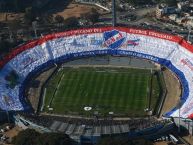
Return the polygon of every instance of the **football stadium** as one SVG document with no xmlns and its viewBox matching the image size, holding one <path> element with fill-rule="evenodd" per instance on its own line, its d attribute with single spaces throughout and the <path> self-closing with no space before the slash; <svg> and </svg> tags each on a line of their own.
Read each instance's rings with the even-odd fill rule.
<svg viewBox="0 0 193 145">
<path fill-rule="evenodd" d="M 109 135 L 122 135 L 131 138 L 142 136 L 146 138 L 154 140 L 169 132 L 174 127 L 174 123 L 167 120 L 171 118 L 193 119 L 193 93 L 191 87 L 193 84 L 193 59 L 192 54 L 193 50 L 193 46 L 181 37 L 152 30 L 126 27 L 117 27 L 105 26 L 107 27 L 85 28 L 46 35 L 40 38 L 19 46 L 0 61 L 0 109 L 10 112 L 14 112 L 14 121 L 21 126 L 25 127 L 30 126 L 39 130 L 49 132 L 63 132 L 69 135 L 75 140 L 80 143 L 88 143 L 95 144 L 101 137 Z M 167 95 L 171 90 L 167 90 L 167 80 L 165 80 L 163 72 L 165 69 L 178 81 L 180 89 L 179 96 L 174 96 L 180 101 L 171 103 L 170 110 L 164 108 L 164 103 Z"/>
</svg>

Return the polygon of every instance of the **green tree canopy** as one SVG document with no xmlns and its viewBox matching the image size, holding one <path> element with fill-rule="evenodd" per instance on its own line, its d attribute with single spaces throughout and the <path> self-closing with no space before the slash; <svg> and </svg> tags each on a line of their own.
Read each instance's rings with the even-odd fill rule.
<svg viewBox="0 0 193 145">
<path fill-rule="evenodd" d="M 149 141 L 142 139 L 134 139 L 130 140 L 126 137 L 116 136 L 118 137 L 108 137 L 102 138 L 98 144 L 96 145 L 153 145 L 153 143 Z"/>
<path fill-rule="evenodd" d="M 36 144 L 36 140 L 40 135 L 40 133 L 39 133 L 34 130 L 30 129 L 25 129 L 27 130 L 21 131 L 14 139 L 13 137 L 13 141 L 14 145 L 34 145 Z"/>
<path fill-rule="evenodd" d="M 63 23 L 64 22 L 64 18 L 62 16 L 58 15 L 55 17 L 55 21 L 58 23 Z"/>
<path fill-rule="evenodd" d="M 137 5 L 144 4 L 148 4 L 152 3 L 152 0 L 125 0 L 126 2 L 132 5 Z"/>
<path fill-rule="evenodd" d="M 77 28 L 79 24 L 78 21 L 79 20 L 75 17 L 71 17 L 64 20 L 64 26 L 67 28 Z"/>
<path fill-rule="evenodd" d="M 170 6 L 176 6 L 177 4 L 177 0 L 154 0 L 158 3 L 165 3 L 169 5 Z"/>
<path fill-rule="evenodd" d="M 127 142 L 127 140 L 124 140 L 120 138 L 115 138 L 117 139 L 114 138 L 109 137 L 101 139 L 101 141 L 96 145 L 128 145 Z"/>
<path fill-rule="evenodd" d="M 25 23 L 30 24 L 31 24 L 32 21 L 34 21 L 36 16 L 35 15 L 32 10 L 32 7 L 29 7 L 25 9 L 25 13 L 24 17 Z"/>
<path fill-rule="evenodd" d="M 100 15 L 96 9 L 92 8 L 90 13 L 86 13 L 81 15 L 81 19 L 82 18 L 91 22 L 94 23 L 98 22 L 99 17 Z"/>
<path fill-rule="evenodd" d="M 13 138 L 13 142 L 11 142 L 15 145 L 72 145 L 72 141 L 69 137 L 68 135 L 61 133 L 44 133 L 42 134 L 32 129 L 27 129 L 25 130 L 20 132 L 17 136 Z"/>
<path fill-rule="evenodd" d="M 68 135 L 61 133 L 45 133 L 40 136 L 39 137 L 37 141 L 38 144 L 36 145 L 72 145 L 72 142 Z"/>
</svg>

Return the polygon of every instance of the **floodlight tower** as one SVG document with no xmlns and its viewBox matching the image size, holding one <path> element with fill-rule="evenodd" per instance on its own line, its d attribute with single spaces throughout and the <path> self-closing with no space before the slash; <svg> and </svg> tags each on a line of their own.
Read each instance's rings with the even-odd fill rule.
<svg viewBox="0 0 193 145">
<path fill-rule="evenodd" d="M 116 25 L 116 0 L 112 0 L 112 26 L 115 27 Z"/>
<path fill-rule="evenodd" d="M 191 26 L 189 24 L 187 28 L 188 28 L 188 43 L 190 40 L 191 28 Z"/>
</svg>

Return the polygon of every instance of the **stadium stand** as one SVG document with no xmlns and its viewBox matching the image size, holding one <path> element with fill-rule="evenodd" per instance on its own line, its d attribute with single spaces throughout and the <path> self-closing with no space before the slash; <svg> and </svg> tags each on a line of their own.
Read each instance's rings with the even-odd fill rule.
<svg viewBox="0 0 193 145">
<path fill-rule="evenodd" d="M 74 118 L 64 117 L 52 116 L 42 115 L 40 116 L 25 114 L 22 113 L 21 116 L 19 115 L 16 117 L 22 119 L 30 124 L 30 122 L 32 122 L 39 125 L 49 129 L 50 130 L 54 132 L 64 132 L 67 134 L 72 135 L 74 135 L 95 136 L 103 134 L 103 135 L 116 134 L 123 133 L 127 133 L 131 131 L 135 131 L 136 132 L 144 130 L 148 128 L 154 128 L 161 125 L 162 127 L 166 124 L 170 122 L 171 121 L 164 120 L 158 121 L 157 119 L 151 118 L 140 118 L 124 120 L 108 120 L 105 118 L 101 118 L 97 121 L 91 118 L 90 119 L 80 118 Z M 145 132 L 148 134 L 147 130 Z"/>
<path fill-rule="evenodd" d="M 181 37 L 163 33 L 150 30 L 146 30 L 134 28 L 118 27 L 103 27 L 99 28 L 87 28 L 63 32 L 47 35 L 37 40 L 34 40 L 15 49 L 0 62 L 1 71 L 0 72 L 0 108 L 4 110 L 26 111 L 30 109 L 30 106 L 26 103 L 24 89 L 28 79 L 42 69 L 56 63 L 63 62 L 77 58 L 81 58 L 87 56 L 94 56 L 103 54 L 128 56 L 132 56 L 140 58 L 147 59 L 165 66 L 174 72 L 178 77 L 182 85 L 182 91 L 181 101 L 182 103 L 180 117 L 187 118 L 193 118 L 193 90 L 189 88 L 193 85 L 193 56 L 192 58 L 193 47 Z M 167 117 L 179 117 L 179 108 L 176 107 L 164 115 Z"/>
<path fill-rule="evenodd" d="M 169 120 L 161 120 L 159 121 L 155 118 L 139 118 L 124 120 L 107 120 L 107 118 L 101 118 L 96 121 L 95 119 L 91 118 L 87 119 L 83 118 L 61 117 L 57 116 L 41 115 L 32 115 L 28 113 L 22 113 L 15 116 L 16 123 L 24 128 L 33 128 L 40 131 L 45 132 L 59 132 L 68 134 L 71 138 L 78 142 L 82 143 L 86 143 L 85 142 L 94 144 L 97 143 L 99 138 L 106 136 L 116 136 L 121 135 L 122 137 L 126 137 L 131 139 L 134 138 L 139 137 L 143 137 L 147 139 L 154 140 L 161 137 L 167 133 L 171 133 L 169 132 L 176 126 Z"/>
</svg>

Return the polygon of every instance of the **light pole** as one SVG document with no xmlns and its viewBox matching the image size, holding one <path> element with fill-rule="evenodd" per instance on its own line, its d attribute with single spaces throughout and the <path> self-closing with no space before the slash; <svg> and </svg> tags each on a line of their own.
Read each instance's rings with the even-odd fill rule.
<svg viewBox="0 0 193 145">
<path fill-rule="evenodd" d="M 112 24 L 114 28 L 116 25 L 116 0 L 112 0 Z"/>
<path fill-rule="evenodd" d="M 10 119 L 9 112 L 7 106 L 6 106 L 5 110 L 6 108 L 5 112 L 7 116 L 8 122 L 9 123 L 10 123 Z"/>
<path fill-rule="evenodd" d="M 179 108 L 178 115 L 178 132 L 179 134 L 181 130 L 180 129 L 180 124 L 181 122 L 180 121 L 181 117 L 180 119 L 181 113 L 181 108 L 183 104 L 180 100 L 177 105 L 178 110 Z"/>
<path fill-rule="evenodd" d="M 179 107 L 179 120 L 178 124 L 179 122 L 178 129 L 178 133 L 180 133 L 180 112 L 181 108 L 180 110 L 181 107 Z"/>
<path fill-rule="evenodd" d="M 191 30 L 191 26 L 189 24 L 188 26 L 188 42 L 189 42 Z"/>
<path fill-rule="evenodd" d="M 33 21 L 32 23 L 32 27 L 34 31 L 35 37 L 36 39 L 37 37 L 37 21 Z"/>
<path fill-rule="evenodd" d="M 8 119 L 8 123 L 10 123 L 10 120 L 9 113 L 6 109 L 7 119 Z"/>
</svg>

